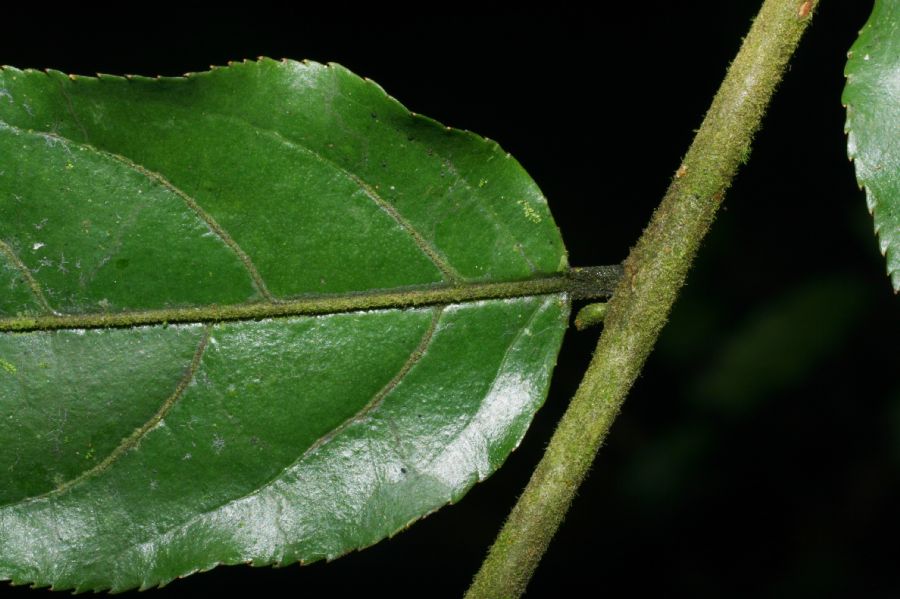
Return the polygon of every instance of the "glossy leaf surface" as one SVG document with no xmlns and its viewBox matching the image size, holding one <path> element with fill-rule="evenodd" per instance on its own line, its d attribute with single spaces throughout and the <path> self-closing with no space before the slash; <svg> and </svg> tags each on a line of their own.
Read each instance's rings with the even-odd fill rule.
<svg viewBox="0 0 900 599">
<path fill-rule="evenodd" d="M 873 12 L 850 51 L 845 73 L 847 81 L 842 100 L 847 109 L 848 154 L 855 164 L 858 183 L 865 188 L 868 207 L 874 218 L 880 249 L 887 261 L 887 269 L 895 291 L 900 291 L 900 3 L 892 0 L 877 0 Z"/>
<path fill-rule="evenodd" d="M 565 251 L 542 194 L 520 166 L 494 143 L 412 114 L 374 85 L 335 65 L 260 60 L 180 78 L 77 77 L 5 68 L 0 73 L 0 465 L 0 579 L 78 590 L 148 587 L 221 563 L 276 564 L 332 558 L 376 542 L 461 495 L 496 469 L 519 442 L 544 397 L 568 317 L 567 294 L 516 292 L 518 282 L 557 278 L 567 267 Z M 465 289 L 508 281 L 505 296 L 471 301 L 436 301 L 414 308 L 365 303 L 373 294 Z M 315 315 L 290 312 L 309 298 L 318 302 Z M 96 324 L 106 318 L 118 319 L 112 328 Z"/>
</svg>

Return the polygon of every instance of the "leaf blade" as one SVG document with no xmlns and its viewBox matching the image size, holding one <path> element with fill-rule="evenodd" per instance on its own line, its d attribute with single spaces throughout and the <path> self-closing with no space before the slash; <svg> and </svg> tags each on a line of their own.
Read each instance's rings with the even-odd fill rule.
<svg viewBox="0 0 900 599">
<path fill-rule="evenodd" d="M 868 209 L 873 216 L 880 249 L 887 262 L 887 270 L 895 291 L 900 291 L 900 7 L 897 3 L 876 0 L 872 14 L 849 52 L 845 73 L 847 82 L 841 99 L 847 110 L 845 130 L 848 135 L 848 156 L 854 161 L 858 183 L 865 189 Z"/>
<path fill-rule="evenodd" d="M 528 285 L 557 277 L 567 269 L 565 250 L 542 195 L 518 164 L 494 143 L 411 114 L 377 87 L 340 67 L 263 60 L 175 79 L 69 78 L 59 74 L 0 69 L 0 238 L 11 249 L 4 270 L 11 292 L 0 301 L 0 322 L 16 324 L 0 333 L 0 409 L 23 417 L 0 424 L 0 465 L 30 472 L 0 494 L 0 578 L 79 590 L 146 588 L 221 563 L 281 563 L 331 558 L 376 542 L 462 494 L 497 468 L 519 441 L 544 398 L 568 317 L 569 298 L 560 286 L 460 302 L 452 294 L 486 284 Z M 445 294 L 448 299 L 421 304 L 365 304 L 368 298 L 408 293 Z M 289 311 L 318 301 L 327 307 L 311 316 Z M 41 306 L 34 286 L 46 292 L 48 306 Z M 165 314 L 187 315 L 170 326 Z M 47 451 L 49 430 L 58 446 Z"/>
<path fill-rule="evenodd" d="M 0 103 L 0 119 L 22 128 L 51 129 L 71 140 L 81 141 L 110 154 L 121 155 L 162 176 L 197 201 L 255 261 L 274 295 L 281 298 L 311 293 L 343 292 L 439 282 L 441 274 L 409 239 L 410 235 L 365 192 L 375 189 L 467 280 L 513 280 L 560 271 L 565 265 L 565 252 L 540 191 L 510 156 L 493 143 L 412 114 L 377 87 L 340 67 L 262 60 L 180 78 L 78 78 L 74 80 L 52 71 L 45 76 L 1 83 L 13 102 Z M 290 174 L 273 181 L 265 171 L 242 168 L 232 148 L 254 148 L 273 171 Z M 292 223 L 323 231 L 333 240 L 323 248 L 305 243 Z M 334 264 L 358 264 L 371 277 L 349 279 Z M 299 108 L 284 90 L 313 84 Z M 324 164 L 335 164 L 330 178 L 306 176 Z M 205 104 L 201 117 L 189 109 L 199 96 Z M 510 228 L 528 228 L 534 237 L 511 234 Z M 38 104 L 36 97 L 57 97 L 57 102 Z M 282 212 L 276 220 L 266 209 L 274 205 Z M 354 172 L 364 185 L 340 173 Z M 216 194 L 207 193 L 202 186 L 215 187 Z M 344 207 L 334 219 L 335 205 Z M 372 259 L 387 252 L 387 260 Z M 382 241 L 373 247 L 369 237 Z M 96 116 L 75 118 L 76 113 Z"/>
<path fill-rule="evenodd" d="M 531 415 L 512 409 L 518 401 L 532 408 L 542 399 L 567 313 L 566 303 L 553 296 L 451 306 L 445 323 L 436 329 L 432 346 L 377 411 L 375 420 L 360 418 L 321 445 L 311 433 L 304 445 L 315 450 L 284 466 L 284 473 L 295 471 L 288 485 L 280 476 L 254 471 L 254 480 L 227 483 L 237 475 L 247 476 L 257 463 L 235 468 L 240 455 L 229 454 L 229 448 L 252 444 L 252 434 L 259 444 L 277 445 L 285 461 L 302 442 L 295 437 L 310 410 L 277 410 L 280 426 L 272 412 L 238 400 L 215 412 L 233 415 L 241 424 L 227 429 L 224 418 L 209 424 L 209 391 L 193 386 L 167 416 L 165 427 L 145 437 L 140 450 L 120 454 L 120 464 L 49 495 L 0 508 L 0 572 L 26 568 L 29 581 L 82 590 L 110 587 L 114 590 L 155 584 L 219 563 L 305 561 L 336 557 L 351 549 L 373 543 L 450 500 L 458 499 L 472 483 L 488 474 L 518 442 Z M 340 320 L 356 340 L 360 338 L 359 321 L 377 319 L 396 328 L 397 314 L 384 312 L 297 319 L 312 330 Z M 344 399 L 345 420 L 354 418 L 376 394 L 363 393 L 358 384 L 368 378 L 356 374 L 342 394 L 327 394 Z M 418 321 L 400 352 L 404 364 L 424 339 L 431 310 L 404 313 L 405 318 Z M 149 494 L 166 492 L 166 476 L 152 473 L 166 463 L 183 470 L 168 485 L 190 480 L 192 489 L 169 489 L 170 496 L 136 507 Z M 356 367 L 373 369 L 366 344 L 328 348 Z M 466 385 L 454 380 L 460 372 L 445 367 L 445 354 L 457 355 L 472 350 L 474 359 L 466 363 Z M 503 351 L 493 353 L 493 364 L 471 348 L 485 342 L 487 336 L 472 336 L 472 330 L 486 328 Z M 202 365 L 197 375 L 220 380 L 203 368 L 230 371 L 248 367 L 246 357 Z M 284 334 L 284 323 L 236 323 L 223 328 L 267 327 L 268 334 Z M 294 341 L 294 352 L 318 351 L 315 345 Z M 274 552 L 281 533 L 298 539 Z M 296 358 L 290 362 L 313 369 L 320 360 Z M 204 417 L 202 434 L 190 428 L 195 415 Z M 146 533 L 165 522 L 159 543 Z M 326 396 L 309 390 L 287 395 L 310 398 Z M 406 454 L 398 448 L 397 431 L 404 431 Z M 346 398 L 357 396 L 357 411 L 348 410 Z M 227 338 L 209 344 L 227 353 Z M 293 438 L 276 442 L 272 434 L 290 432 Z M 450 450 L 440 440 L 448 435 L 457 440 Z M 283 377 L 272 396 L 285 396 Z M 195 519 L 178 523 L 178 517 L 190 511 Z M 514 420 L 507 427 L 498 422 L 498 414 Z M 225 500 L 208 495 L 214 487 Z M 97 512 L 121 515 L 98 519 Z M 231 351 L 247 351 L 243 341 Z M 335 431 L 336 424 L 325 422 L 322 427 Z M 315 377 L 297 377 L 315 385 Z M 49 546 L 35 548 L 37 538 Z M 383 338 L 372 329 L 372 340 Z M 268 397 L 256 390 L 254 398 Z M 194 446 L 199 436 L 204 447 Z M 36 555 L 47 561 L 35 564 Z"/>
</svg>

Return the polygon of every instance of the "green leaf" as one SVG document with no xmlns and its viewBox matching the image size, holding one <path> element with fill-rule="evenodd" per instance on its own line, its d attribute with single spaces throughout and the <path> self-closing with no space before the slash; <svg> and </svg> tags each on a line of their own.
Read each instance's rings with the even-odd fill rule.
<svg viewBox="0 0 900 599">
<path fill-rule="evenodd" d="M 884 1 L 876 0 L 873 12 L 850 51 L 845 71 L 847 82 L 841 99 L 847 110 L 848 155 L 855 164 L 858 183 L 865 188 L 868 207 L 873 216 L 881 250 L 887 261 L 887 269 L 895 291 L 900 291 L 900 3 L 893 0 Z"/>
<path fill-rule="evenodd" d="M 0 70 L 0 414 L 0 579 L 78 590 L 144 588 L 223 563 L 279 564 L 329 559 L 379 541 L 461 495 L 495 470 L 515 447 L 544 398 L 569 313 L 566 253 L 543 196 L 518 163 L 494 143 L 410 113 L 375 85 L 336 65 L 259 60 L 179 78 L 69 77 L 57 72 Z"/>
</svg>

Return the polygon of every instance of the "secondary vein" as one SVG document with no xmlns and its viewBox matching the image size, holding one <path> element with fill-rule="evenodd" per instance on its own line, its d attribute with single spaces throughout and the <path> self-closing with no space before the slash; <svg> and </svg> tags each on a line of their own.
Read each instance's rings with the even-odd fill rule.
<svg viewBox="0 0 900 599">
<path fill-rule="evenodd" d="M 360 421 L 382 403 L 386 396 L 390 394 L 410 371 L 421 359 L 425 354 L 438 327 L 439 322 L 444 310 L 444 306 L 438 306 L 434 311 L 429 325 L 416 348 L 412 351 L 407 359 L 392 379 L 385 384 L 365 405 L 352 416 L 311 444 L 298 461 L 306 457 L 328 442 L 342 432 L 353 423 Z"/>
<path fill-rule="evenodd" d="M 193 515 L 189 518 L 154 534 L 151 538 L 131 543 L 117 551 L 119 556 L 136 547 L 153 543 L 161 538 L 227 506 L 257 495 L 280 479 L 291 469 L 304 460 L 318 449 L 339 435 L 354 423 L 363 420 L 369 413 L 378 408 L 385 399 L 425 355 L 437 330 L 443 311 L 443 306 L 433 311 L 431 322 L 417 345 L 392 379 L 385 384 L 363 407 L 336 427 L 317 439 L 296 459 L 262 484 L 238 497 L 229 498 L 218 504 Z"/>
<path fill-rule="evenodd" d="M 255 131 L 265 134 L 277 140 L 282 144 L 311 157 L 326 166 L 333 169 L 352 182 L 374 203 L 397 223 L 412 239 L 421 252 L 425 254 L 434 265 L 442 274 L 446 281 L 452 283 L 460 283 L 466 279 L 453 267 L 436 247 L 427 239 L 390 203 L 383 198 L 373 186 L 355 174 L 313 148 L 307 145 L 286 137 L 277 131 L 266 128 L 245 119 L 225 113 L 213 112 L 208 112 L 207 116 L 218 117 L 242 123 L 250 127 Z"/>
<path fill-rule="evenodd" d="M 62 483 L 49 492 L 23 499 L 20 503 L 37 500 L 48 496 L 64 493 L 76 485 L 88 479 L 95 477 L 108 469 L 128 451 L 137 447 L 143 438 L 163 420 L 182 396 L 184 392 L 194 378 L 209 342 L 212 326 L 207 324 L 204 329 L 196 350 L 189 365 L 178 382 L 175 389 L 162 404 L 155 414 L 127 437 L 105 458 L 93 467 L 84 471 L 74 478 Z"/>
<path fill-rule="evenodd" d="M 123 156 L 111 153 L 107 154 L 113 158 L 161 185 L 182 199 L 187 206 L 205 223 L 240 260 L 260 294 L 268 300 L 274 302 L 278 301 L 269 290 L 264 280 L 250 257 L 243 249 L 215 219 L 212 215 L 205 211 L 200 204 L 188 194 L 170 182 L 162 175 L 146 168 Z"/>
<path fill-rule="evenodd" d="M 25 280 L 36 300 L 43 310 L 49 314 L 55 314 L 46 297 L 41 286 L 34 277 L 31 271 L 8 244 L 0 239 L 0 254 L 3 254 L 16 268 Z"/>
<path fill-rule="evenodd" d="M 277 298 L 269 291 L 265 282 L 252 260 L 244 250 L 216 220 L 190 195 L 176 186 L 164 176 L 141 165 L 124 156 L 101 149 L 88 143 L 81 143 L 55 133 L 43 131 L 37 132 L 25 129 L 3 122 L 3 126 L 21 134 L 30 135 L 39 135 L 55 140 L 60 143 L 83 148 L 119 163 L 161 186 L 181 199 L 188 208 L 196 214 L 206 225 L 238 258 L 247 272 L 253 284 L 264 298 L 271 302 L 278 302 Z"/>
</svg>

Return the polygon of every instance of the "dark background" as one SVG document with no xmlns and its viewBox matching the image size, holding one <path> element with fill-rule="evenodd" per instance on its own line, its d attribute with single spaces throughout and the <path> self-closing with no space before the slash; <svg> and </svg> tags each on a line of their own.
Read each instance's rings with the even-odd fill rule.
<svg viewBox="0 0 900 599">
<path fill-rule="evenodd" d="M 667 326 L 582 490 L 530 586 L 529 597 L 642 594 L 664 597 L 900 597 L 900 387 L 897 374 L 900 315 L 846 152 L 840 97 L 845 54 L 871 9 L 871 2 L 827 2 L 815 19 L 758 135 L 750 162 L 738 175 Z M 258 55 L 337 62 L 378 82 L 410 109 L 493 138 L 519 159 L 546 193 L 575 265 L 610 264 L 623 260 L 661 197 L 760 2 L 622 2 L 627 8 L 539 12 L 487 10 L 460 17 L 445 3 L 436 14 L 361 15 L 355 7 L 325 18 L 298 3 L 191 11 L 151 5 L 117 5 L 105 12 L 4 17 L 0 63 L 81 73 L 179 74 Z M 330 563 L 281 568 L 219 567 L 144 596 L 213 592 L 460 597 L 538 459 L 585 368 L 598 333 L 569 331 L 547 402 L 522 445 L 499 472 L 464 498 L 388 541 Z M 48 594 L 0 585 L 0 595 L 36 597 Z"/>
</svg>

